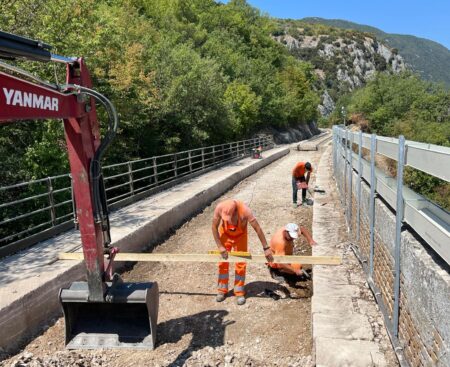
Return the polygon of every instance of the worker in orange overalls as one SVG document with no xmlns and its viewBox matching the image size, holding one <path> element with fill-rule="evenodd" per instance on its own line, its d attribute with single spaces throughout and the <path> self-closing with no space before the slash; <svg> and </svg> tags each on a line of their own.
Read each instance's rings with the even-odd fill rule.
<svg viewBox="0 0 450 367">
<path fill-rule="evenodd" d="M 221 202 L 216 206 L 212 223 L 212 230 L 214 238 L 223 259 L 227 259 L 229 251 L 247 251 L 247 242 L 248 238 L 247 229 L 247 225 L 249 222 L 257 234 L 263 246 L 264 253 L 268 261 L 273 261 L 272 251 L 268 245 L 264 234 L 259 224 L 249 208 L 241 201 L 229 199 Z M 241 305 L 245 304 L 245 286 L 246 262 L 235 263 L 235 272 L 234 293 L 237 297 L 237 304 Z M 228 291 L 229 269 L 229 262 L 220 262 L 219 266 L 217 302 L 222 302 L 225 298 Z"/>
<path fill-rule="evenodd" d="M 303 235 L 311 246 L 318 244 L 313 239 L 310 232 L 305 228 L 293 223 L 288 223 L 287 225 L 277 230 L 272 237 L 270 243 L 270 247 L 274 255 L 293 255 L 294 244 L 294 240 L 298 238 L 300 234 Z M 268 266 L 272 278 L 280 282 L 285 282 L 289 283 L 304 280 L 310 276 L 307 273 L 303 271 L 301 264 L 283 264 L 269 263 Z"/>
<path fill-rule="evenodd" d="M 297 192 L 300 187 L 302 190 L 302 201 L 300 205 L 305 204 L 312 205 L 311 202 L 306 200 L 306 193 L 308 186 L 310 178 L 310 174 L 312 173 L 313 169 L 310 162 L 298 162 L 295 166 L 292 172 L 292 178 L 293 200 L 293 206 L 297 208 Z"/>
</svg>

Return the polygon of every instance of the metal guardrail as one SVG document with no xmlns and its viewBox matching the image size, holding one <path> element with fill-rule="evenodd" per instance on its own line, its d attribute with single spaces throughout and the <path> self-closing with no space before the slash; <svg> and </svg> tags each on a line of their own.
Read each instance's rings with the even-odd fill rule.
<svg viewBox="0 0 450 367">
<path fill-rule="evenodd" d="M 382 198 L 396 213 L 394 257 L 394 302 L 392 320 L 387 316 L 387 311 L 383 302 L 377 298 L 384 315 L 389 334 L 396 350 L 398 346 L 398 334 L 400 291 L 400 256 L 401 234 L 404 224 L 408 224 L 446 263 L 450 265 L 450 213 L 403 185 L 403 172 L 405 165 L 450 182 L 450 148 L 411 141 L 406 141 L 402 135 L 398 139 L 353 132 L 340 126 L 333 126 L 333 162 L 334 172 L 346 211 L 347 215 L 346 219 L 350 229 L 352 228 L 352 189 L 356 187 L 356 243 L 360 244 L 361 198 L 361 187 L 363 180 L 370 186 L 369 215 L 369 228 L 370 248 L 368 264 L 364 266 L 368 274 L 368 283 L 375 295 L 380 294 L 373 280 L 374 265 L 375 223 L 375 198 Z M 376 153 L 397 161 L 397 178 L 390 177 L 375 166 Z M 363 147 L 370 151 L 370 161 L 363 158 L 362 151 Z M 353 183 L 354 173 L 358 177 L 357 182 Z"/>
<path fill-rule="evenodd" d="M 397 179 L 389 177 L 375 166 L 374 157 L 370 162 L 364 159 L 350 149 L 350 143 L 358 147 L 361 141 L 361 147 L 370 150 L 371 154 L 379 154 L 399 162 L 399 153 L 404 163 L 396 169 L 403 171 L 403 166 L 409 166 L 449 182 L 450 178 L 450 148 L 404 140 L 403 136 L 399 139 L 382 137 L 345 130 L 339 127 L 334 127 L 333 132 L 334 140 L 339 153 L 348 162 L 352 161 L 352 167 L 355 172 L 361 171 L 361 177 L 369 183 L 373 192 L 380 196 L 396 211 L 399 204 L 399 210 L 404 210 L 402 221 L 406 223 L 430 245 L 446 262 L 450 265 L 450 214 L 421 195 L 402 185 L 402 190 L 398 189 L 398 182 L 403 183 L 403 175 L 398 175 Z M 399 192 L 402 199 L 399 203 L 397 192 Z M 393 154 L 396 148 L 398 154 Z"/>
<path fill-rule="evenodd" d="M 178 183 L 224 164 L 250 155 L 254 149 L 260 146 L 264 151 L 271 148 L 275 145 L 271 136 L 262 136 L 257 138 L 189 150 L 176 153 L 135 160 L 102 167 L 109 209 L 116 209 L 143 198 Z M 74 227 L 76 220 L 70 174 L 65 174 L 17 184 L 0 188 L 0 257 L 6 256 Z"/>
</svg>

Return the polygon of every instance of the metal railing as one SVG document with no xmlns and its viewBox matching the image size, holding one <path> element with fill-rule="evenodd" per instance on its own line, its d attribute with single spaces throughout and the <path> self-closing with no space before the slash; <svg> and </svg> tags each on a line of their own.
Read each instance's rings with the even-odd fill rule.
<svg viewBox="0 0 450 367">
<path fill-rule="evenodd" d="M 260 147 L 264 150 L 271 149 L 275 145 L 271 136 L 261 136 L 252 139 L 205 147 L 169 154 L 114 164 L 103 167 L 103 172 L 108 205 L 112 209 L 116 209 L 224 164 L 250 155 L 253 149 Z M 73 227 L 76 222 L 75 207 L 73 201 L 72 184 L 70 174 L 65 174 L 17 184 L 0 188 L 0 257 L 8 255 L 39 242 Z"/>
<path fill-rule="evenodd" d="M 401 234 L 405 224 L 409 225 L 446 263 L 450 265 L 450 214 L 435 204 L 403 185 L 404 168 L 408 166 L 449 182 L 450 178 L 450 148 L 429 144 L 408 141 L 402 136 L 397 139 L 365 134 L 360 131 L 353 132 L 340 126 L 333 126 L 333 161 L 334 173 L 343 205 L 346 209 L 346 218 L 350 233 L 355 245 L 355 251 L 362 261 L 367 274 L 368 283 L 376 297 L 384 316 L 388 331 L 395 348 L 401 350 L 398 344 L 400 292 L 400 278 Z M 393 272 L 394 276 L 392 319 L 388 315 L 388 310 L 373 279 L 374 270 L 375 230 L 375 198 L 380 198 L 395 211 L 394 264 Z M 368 259 L 364 259 L 359 250 L 362 221 L 361 209 L 362 203 L 362 185 L 363 181 L 371 188 L 368 206 L 369 248 Z M 396 161 L 396 178 L 391 177 L 376 167 L 376 153 Z M 370 161 L 363 158 L 363 149 L 370 151 Z M 356 216 L 352 219 L 352 205 L 356 205 Z M 353 189 L 357 195 L 354 199 Z M 357 176 L 356 182 L 352 179 Z"/>
</svg>

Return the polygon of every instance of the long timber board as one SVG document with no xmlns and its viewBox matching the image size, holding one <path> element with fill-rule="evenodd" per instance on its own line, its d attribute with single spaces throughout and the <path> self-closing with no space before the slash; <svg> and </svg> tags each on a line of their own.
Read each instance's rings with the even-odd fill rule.
<svg viewBox="0 0 450 367">
<path fill-rule="evenodd" d="M 119 253 L 115 256 L 114 261 L 149 262 L 231 262 L 268 263 L 264 255 L 238 254 L 230 253 L 227 260 L 222 259 L 221 255 L 215 254 L 187 254 L 173 253 L 169 254 L 161 253 Z M 295 263 L 315 265 L 340 265 L 343 259 L 339 256 L 286 256 L 274 255 L 274 263 L 287 264 Z M 83 253 L 59 253 L 58 260 L 84 260 Z"/>
</svg>

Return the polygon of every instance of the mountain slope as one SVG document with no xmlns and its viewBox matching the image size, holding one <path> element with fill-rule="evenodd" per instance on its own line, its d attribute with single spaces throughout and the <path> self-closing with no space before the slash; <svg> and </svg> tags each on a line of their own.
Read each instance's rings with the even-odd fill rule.
<svg viewBox="0 0 450 367">
<path fill-rule="evenodd" d="M 406 70 L 405 62 L 397 50 L 392 49 L 381 42 L 371 33 L 353 30 L 348 30 L 321 24 L 312 24 L 296 20 L 279 20 L 277 29 L 272 35 L 275 40 L 287 47 L 290 53 L 298 59 L 312 64 L 316 77 L 315 89 L 322 93 L 322 104 L 318 106 L 322 116 L 327 116 L 334 110 L 334 102 L 343 95 L 365 85 L 377 72 L 398 73 Z"/>
<path fill-rule="evenodd" d="M 353 29 L 374 34 L 378 39 L 390 47 L 397 49 L 411 69 L 419 73 L 424 79 L 436 82 L 443 82 L 450 87 L 450 50 L 438 43 L 430 40 L 409 35 L 391 34 L 384 32 L 377 28 L 337 19 L 328 19 L 312 17 L 313 18 L 303 18 L 302 21 L 307 23 L 320 24 L 346 29 Z"/>
</svg>

